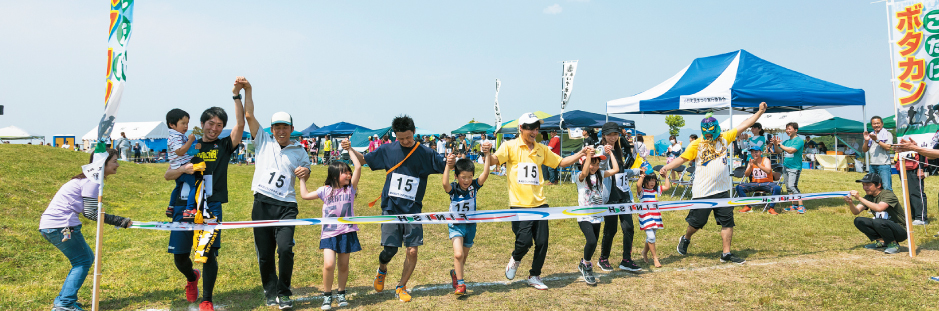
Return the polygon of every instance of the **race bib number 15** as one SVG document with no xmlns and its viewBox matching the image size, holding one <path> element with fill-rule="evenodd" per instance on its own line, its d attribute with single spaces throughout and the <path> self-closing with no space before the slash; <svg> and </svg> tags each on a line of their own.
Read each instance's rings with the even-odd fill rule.
<svg viewBox="0 0 939 311">
<path fill-rule="evenodd" d="M 537 164 L 533 163 L 519 163 L 516 167 L 517 183 L 519 184 L 536 185 L 540 185 L 539 176 L 539 169 Z"/>
<path fill-rule="evenodd" d="M 415 201 L 417 189 L 419 185 L 419 180 L 418 178 L 396 173 L 392 173 L 392 177 L 390 181 L 388 195 L 409 200 Z"/>
<path fill-rule="evenodd" d="M 629 192 L 629 182 L 628 178 L 625 173 L 618 173 L 614 175 L 614 182 L 616 186 L 617 187 L 623 192 Z"/>
</svg>

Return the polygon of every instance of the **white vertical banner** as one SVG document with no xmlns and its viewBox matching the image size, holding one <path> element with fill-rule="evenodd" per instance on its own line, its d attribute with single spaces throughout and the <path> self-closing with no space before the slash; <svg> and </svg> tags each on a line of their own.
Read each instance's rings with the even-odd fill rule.
<svg viewBox="0 0 939 311">
<path fill-rule="evenodd" d="M 495 103 L 494 109 L 495 115 L 495 123 L 494 128 L 495 126 L 494 134 L 498 133 L 501 129 L 502 123 L 502 118 L 498 98 L 499 92 L 501 85 L 500 79 L 496 79 Z"/>
<path fill-rule="evenodd" d="M 939 129 L 939 87 L 939 53 L 939 4 L 935 1 L 889 1 L 887 6 L 889 25 L 891 65 L 893 76 L 892 83 L 896 113 L 896 138 L 912 138 L 923 147 L 931 147 L 931 141 L 934 135 Z"/>
<path fill-rule="evenodd" d="M 564 61 L 562 64 L 562 94 L 561 117 L 561 124 L 563 128 L 563 113 L 570 98 L 571 93 L 573 88 L 573 80 L 576 72 L 578 61 L 574 60 L 572 61 Z"/>
</svg>

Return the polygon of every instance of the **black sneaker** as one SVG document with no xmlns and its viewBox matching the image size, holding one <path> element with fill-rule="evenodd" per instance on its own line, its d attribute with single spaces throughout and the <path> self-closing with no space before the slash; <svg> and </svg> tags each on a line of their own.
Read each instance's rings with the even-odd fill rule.
<svg viewBox="0 0 939 311">
<path fill-rule="evenodd" d="M 266 300 L 266 305 L 269 306 L 273 306 L 278 305 L 275 297 L 268 297 Z"/>
<path fill-rule="evenodd" d="M 687 253 L 687 249 L 691 241 L 687 239 L 683 236 L 681 236 L 677 247 L 677 252 L 681 255 L 686 255 Z"/>
<path fill-rule="evenodd" d="M 638 272 L 642 271 L 642 268 L 638 266 L 631 260 L 622 260 L 619 266 L 620 269 L 632 272 Z"/>
<path fill-rule="evenodd" d="M 729 254 L 723 255 L 719 258 L 721 262 L 729 262 L 738 264 L 742 264 L 746 262 L 745 260 L 736 256 L 731 253 L 727 253 Z"/>
<path fill-rule="evenodd" d="M 283 310 L 288 309 L 292 309 L 293 307 L 293 301 L 291 300 L 289 296 L 280 296 L 278 297 L 277 298 L 277 302 L 279 309 Z"/>
<path fill-rule="evenodd" d="M 606 258 L 600 258 L 598 261 L 598 265 L 602 271 L 607 271 L 605 272 L 613 271 L 613 268 L 610 264 L 608 259 Z"/>
<path fill-rule="evenodd" d="M 587 265 L 582 261 L 578 264 L 578 269 L 585 281 L 588 285 L 595 285 L 596 283 L 596 278 L 592 270 L 592 265 Z"/>
</svg>

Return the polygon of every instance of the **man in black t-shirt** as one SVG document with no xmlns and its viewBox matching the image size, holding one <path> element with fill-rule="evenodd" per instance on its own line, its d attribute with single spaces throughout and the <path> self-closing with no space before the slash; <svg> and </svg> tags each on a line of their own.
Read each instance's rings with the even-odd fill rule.
<svg viewBox="0 0 939 311">
<path fill-rule="evenodd" d="M 228 202 L 227 175 L 228 165 L 237 145 L 241 143 L 242 135 L 245 124 L 244 110 L 240 92 L 244 87 L 242 83 L 245 77 L 237 77 L 233 89 L 235 108 L 235 118 L 237 122 L 232 131 L 233 135 L 223 138 L 218 138 L 228 121 L 228 114 L 221 107 L 211 107 L 203 112 L 200 119 L 203 131 L 199 152 L 195 157 L 201 158 L 206 165 L 203 175 L 206 192 L 206 206 L 216 216 L 218 221 L 222 222 L 222 204 Z M 198 297 L 197 280 L 203 277 L 203 299 L 199 310 L 214 310 L 212 296 L 218 272 L 218 264 L 216 258 L 221 242 L 221 236 L 219 232 L 206 256 L 208 260 L 204 263 L 202 271 L 192 269 L 192 262 L 189 257 L 192 247 L 193 231 L 171 231 L 168 252 L 173 253 L 176 267 L 188 279 L 185 289 L 188 302 L 194 302 Z M 187 200 L 180 198 L 174 208 L 173 222 L 192 222 L 192 218 L 183 218 Z M 194 174 L 192 163 L 167 171 L 164 176 L 166 180 L 174 180 L 183 173 Z M 251 89 L 245 89 L 246 95 L 250 96 Z M 179 191 L 184 192 L 188 195 L 188 191 Z"/>
<path fill-rule="evenodd" d="M 870 173 L 855 182 L 861 183 L 866 193 L 865 197 L 860 197 L 858 191 L 854 190 L 850 191 L 850 195 L 843 198 L 853 214 L 858 215 L 864 210 L 869 210 L 875 218 L 859 217 L 855 218 L 854 225 L 874 243 L 863 246 L 867 249 L 873 249 L 886 248 L 884 253 L 893 254 L 899 252 L 898 242 L 902 242 L 907 239 L 904 210 L 899 206 L 899 200 L 892 191 L 884 189 L 880 175 L 876 173 Z M 857 200 L 860 204 L 854 205 L 852 199 Z"/>
</svg>

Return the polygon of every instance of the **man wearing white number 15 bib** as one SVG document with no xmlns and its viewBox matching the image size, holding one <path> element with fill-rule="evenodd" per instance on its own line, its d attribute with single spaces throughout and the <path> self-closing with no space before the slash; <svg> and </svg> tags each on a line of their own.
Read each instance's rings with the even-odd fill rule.
<svg viewBox="0 0 939 311">
<path fill-rule="evenodd" d="M 506 142 L 493 154 L 489 154 L 491 164 L 495 165 L 506 164 L 510 208 L 515 209 L 548 207 L 543 191 L 544 180 L 540 168 L 542 164 L 550 168 L 570 166 L 586 153 L 582 150 L 573 155 L 563 158 L 552 152 L 550 148 L 535 141 L 543 121 L 531 113 L 525 113 L 518 120 L 519 127 L 518 138 Z M 514 250 L 506 270 L 506 277 L 510 280 L 514 278 L 519 262 L 528 252 L 534 241 L 535 249 L 528 284 L 540 290 L 544 290 L 548 287 L 541 281 L 540 274 L 546 257 L 549 233 L 547 219 L 536 221 L 512 221 L 512 229 L 516 237 Z M 485 154 L 490 151 L 491 145 L 487 142 L 482 145 L 481 151 Z"/>
<path fill-rule="evenodd" d="M 414 141 L 415 124 L 409 116 L 400 116 L 393 119 L 391 127 L 398 141 L 383 145 L 361 158 L 373 170 L 386 170 L 386 179 L 382 190 L 381 205 L 383 215 L 396 215 L 422 212 L 422 202 L 427 182 L 428 175 L 443 173 L 445 165 L 445 158 L 432 149 Z M 423 237 L 422 224 L 381 224 L 381 244 L 384 248 L 379 257 L 379 268 L 373 286 L 378 293 L 384 289 L 384 281 L 387 271 L 386 267 L 400 247 L 407 247 L 407 253 L 400 281 L 395 289 L 397 298 L 406 303 L 411 298 L 406 286 L 411 274 L 416 266 L 418 246 L 423 245 Z"/>
<path fill-rule="evenodd" d="M 254 103 L 250 96 L 245 97 L 245 117 L 254 140 L 256 159 L 256 164 L 251 188 L 254 194 L 253 208 L 251 216 L 252 220 L 270 220 L 297 219 L 298 207 L 294 188 L 295 177 L 304 178 L 309 176 L 311 161 L 302 145 L 289 139 L 294 129 L 291 116 L 285 112 L 277 112 L 272 116 L 270 134 L 262 128 L 254 114 Z M 294 260 L 294 226 L 279 226 L 253 228 L 254 238 L 262 284 L 268 305 L 277 304 L 281 309 L 292 308 L 291 292 L 291 283 Z M 280 261 L 275 264 L 275 252 Z"/>
</svg>

